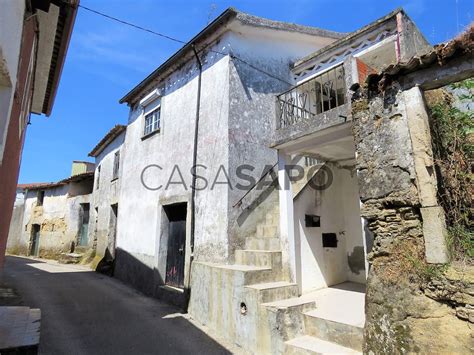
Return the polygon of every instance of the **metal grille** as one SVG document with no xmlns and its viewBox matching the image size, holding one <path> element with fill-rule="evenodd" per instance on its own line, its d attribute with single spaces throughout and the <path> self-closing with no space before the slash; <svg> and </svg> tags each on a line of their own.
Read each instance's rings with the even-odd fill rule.
<svg viewBox="0 0 474 355">
<path fill-rule="evenodd" d="M 304 119 L 312 119 L 317 115 L 325 112 L 344 104 L 346 100 L 345 95 L 346 91 L 345 87 L 344 72 L 343 65 L 341 64 L 328 71 L 325 72 L 277 96 L 277 116 L 279 128 L 283 128 L 294 124 Z"/>
</svg>

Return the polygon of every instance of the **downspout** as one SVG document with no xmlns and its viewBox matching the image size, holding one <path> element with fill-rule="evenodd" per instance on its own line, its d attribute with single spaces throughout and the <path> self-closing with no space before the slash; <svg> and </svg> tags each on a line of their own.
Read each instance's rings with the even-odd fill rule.
<svg viewBox="0 0 474 355">
<path fill-rule="evenodd" d="M 188 276 L 189 274 L 189 280 L 187 296 L 187 303 L 189 303 L 190 290 L 191 278 L 191 268 L 194 256 L 195 223 L 196 217 L 195 205 L 196 195 L 196 172 L 198 141 L 199 126 L 200 112 L 201 90 L 202 74 L 202 63 L 199 57 L 194 44 L 193 43 L 192 47 L 198 66 L 199 73 L 198 76 L 198 86 L 197 95 L 196 110 L 195 125 L 194 134 L 193 155 L 193 159 L 192 168 L 194 168 L 194 171 L 192 175 L 191 192 L 191 223 L 190 244 L 191 254 L 190 258 Z"/>
</svg>

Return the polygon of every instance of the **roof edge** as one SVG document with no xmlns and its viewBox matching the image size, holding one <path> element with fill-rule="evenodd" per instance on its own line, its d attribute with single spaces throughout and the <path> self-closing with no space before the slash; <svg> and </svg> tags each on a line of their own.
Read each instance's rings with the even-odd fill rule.
<svg viewBox="0 0 474 355">
<path fill-rule="evenodd" d="M 153 80 L 158 73 L 164 70 L 170 66 L 176 59 L 185 54 L 188 50 L 192 49 L 192 47 L 195 43 L 214 31 L 214 29 L 218 28 L 229 20 L 237 16 L 238 12 L 235 8 L 229 7 L 214 20 L 184 45 L 156 69 L 125 95 L 119 101 L 120 104 L 131 101 L 132 98 L 137 95 L 140 90 L 141 90 Z"/>
<path fill-rule="evenodd" d="M 118 103 L 130 103 L 139 92 L 150 83 L 162 72 L 163 72 L 179 59 L 198 42 L 210 35 L 216 30 L 230 21 L 235 19 L 244 25 L 271 29 L 276 31 L 297 32 L 309 35 L 326 37 L 334 39 L 340 39 L 348 34 L 323 29 L 316 27 L 302 25 L 281 21 L 272 20 L 252 15 L 239 11 L 233 7 L 229 7 L 212 22 L 203 29 L 183 46 L 136 86 L 120 99 Z"/>
<path fill-rule="evenodd" d="M 88 155 L 88 156 L 92 157 L 96 157 L 105 150 L 106 147 L 110 144 L 122 133 L 126 130 L 127 126 L 118 124 L 114 126 L 99 142 L 91 151 Z"/>
<path fill-rule="evenodd" d="M 70 3 L 62 2 L 63 10 L 65 13 L 65 22 L 61 36 L 59 48 L 57 56 L 60 60 L 51 63 L 49 76 L 46 88 L 50 88 L 49 92 L 44 99 L 42 111 L 48 118 L 51 114 L 58 89 L 60 80 L 66 59 L 67 54 L 78 10 L 80 0 L 71 0 Z M 60 17 L 61 15 L 61 9 L 60 11 Z"/>
<path fill-rule="evenodd" d="M 398 7 L 398 8 L 368 24 L 355 31 L 351 32 L 347 35 L 324 47 L 298 60 L 292 65 L 292 69 L 304 64 L 313 59 L 321 54 L 339 46 L 345 42 L 349 41 L 358 36 L 372 29 L 378 25 L 387 21 L 395 16 L 399 13 L 407 14 L 402 7 Z"/>
<path fill-rule="evenodd" d="M 17 188 L 20 188 L 24 190 L 39 190 L 46 189 L 55 188 L 66 185 L 69 183 L 78 181 L 90 178 L 94 176 L 94 172 L 87 172 L 75 175 L 56 182 L 44 183 L 21 184 L 17 184 Z"/>
</svg>

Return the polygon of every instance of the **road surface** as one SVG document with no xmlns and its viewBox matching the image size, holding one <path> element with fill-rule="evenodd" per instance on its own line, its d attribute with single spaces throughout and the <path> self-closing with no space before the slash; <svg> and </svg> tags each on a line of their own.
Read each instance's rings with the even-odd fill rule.
<svg viewBox="0 0 474 355">
<path fill-rule="evenodd" d="M 228 354 L 228 351 L 204 333 L 179 313 L 178 309 L 154 299 L 146 297 L 115 279 L 90 271 L 79 266 L 58 264 L 36 260 L 9 256 L 4 267 L 3 280 L 9 286 L 15 288 L 21 296 L 23 305 L 33 308 L 40 308 L 42 313 L 39 354 L 208 354 Z"/>
</svg>

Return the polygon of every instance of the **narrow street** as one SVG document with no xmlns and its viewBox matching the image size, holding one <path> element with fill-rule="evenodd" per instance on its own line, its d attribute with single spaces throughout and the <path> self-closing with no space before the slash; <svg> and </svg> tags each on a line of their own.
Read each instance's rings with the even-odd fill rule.
<svg viewBox="0 0 474 355">
<path fill-rule="evenodd" d="M 22 298 L 23 305 L 35 308 L 40 308 L 42 312 L 40 350 L 40 354 L 183 354 L 187 353 L 200 354 L 224 354 L 229 352 L 195 326 L 188 320 L 179 315 L 180 310 L 154 299 L 143 296 L 131 288 L 112 278 L 104 276 L 75 265 L 65 265 L 24 258 L 9 256 L 6 261 L 2 280 L 11 287 L 15 288 Z"/>
</svg>

